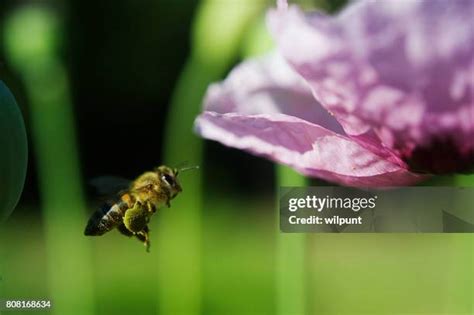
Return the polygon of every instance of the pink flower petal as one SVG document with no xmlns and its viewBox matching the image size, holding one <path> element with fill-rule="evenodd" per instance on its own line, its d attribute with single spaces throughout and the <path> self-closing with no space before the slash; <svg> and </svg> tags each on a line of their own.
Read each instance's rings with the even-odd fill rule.
<svg viewBox="0 0 474 315">
<path fill-rule="evenodd" d="M 352 4 L 336 17 L 329 17 L 320 13 L 305 13 L 295 6 L 287 8 L 283 5 L 269 13 L 269 24 L 278 43 L 280 51 L 297 72 L 306 79 L 318 101 L 335 115 L 348 135 L 356 136 L 361 143 L 372 142 L 382 144 L 394 150 L 406 159 L 410 159 L 417 151 L 428 152 L 435 149 L 439 143 L 446 142 L 460 161 L 467 164 L 474 153 L 474 105 L 473 101 L 474 77 L 474 2 L 467 0 L 446 1 L 436 0 L 386 0 L 382 1 L 362 1 Z M 431 152 L 435 157 L 431 164 L 441 163 L 447 158 L 443 155 L 436 158 L 436 152 Z M 427 170 L 436 172 L 438 168 L 431 165 Z"/>
<path fill-rule="evenodd" d="M 274 53 L 267 56 L 248 60 L 239 65 L 231 71 L 226 80 L 220 83 L 211 85 L 208 89 L 204 102 L 206 111 L 210 111 L 218 113 L 227 113 L 234 112 L 247 115 L 266 114 L 275 114 L 279 113 L 297 117 L 323 126 L 338 133 L 344 133 L 339 123 L 315 99 L 309 87 L 303 78 L 293 70 L 279 54 Z"/>
<path fill-rule="evenodd" d="M 220 142 L 225 145 L 244 150 L 257 155 L 265 157 L 277 162 L 289 165 L 305 175 L 318 177 L 344 185 L 373 187 L 407 185 L 415 183 L 425 178 L 411 173 L 405 169 L 384 159 L 361 146 L 351 139 L 319 126 L 295 117 L 282 114 L 270 114 L 248 115 L 236 113 L 219 113 L 206 111 L 198 117 L 195 124 L 197 132 L 203 137 Z"/>
<path fill-rule="evenodd" d="M 274 161 L 291 166 L 306 175 L 319 177 L 342 184 L 357 186 L 389 186 L 411 184 L 424 178 L 407 171 L 404 163 L 395 163 L 385 158 L 388 151 L 374 143 L 372 152 L 344 135 L 342 128 L 332 116 L 316 102 L 308 85 L 277 53 L 265 57 L 246 61 L 235 68 L 223 82 L 209 87 L 205 100 L 205 111 L 195 120 L 196 131 L 203 137 L 268 158 Z"/>
</svg>

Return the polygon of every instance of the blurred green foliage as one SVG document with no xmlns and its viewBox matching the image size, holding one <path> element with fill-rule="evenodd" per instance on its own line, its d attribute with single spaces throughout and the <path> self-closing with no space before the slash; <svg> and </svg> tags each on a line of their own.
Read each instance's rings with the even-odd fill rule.
<svg viewBox="0 0 474 315">
<path fill-rule="evenodd" d="M 49 261 L 47 267 L 49 274 L 46 282 L 50 289 L 48 296 L 54 301 L 55 306 L 52 310 L 52 314 L 75 314 L 86 315 L 92 313 L 92 282 L 90 252 L 86 244 L 77 243 L 82 237 L 81 232 L 86 216 L 86 209 L 83 198 L 77 148 L 75 141 L 75 130 L 70 99 L 68 78 L 62 62 L 58 57 L 57 48 L 59 27 L 53 11 L 44 7 L 32 7 L 26 6 L 13 11 L 5 23 L 5 45 L 8 59 L 13 68 L 23 80 L 26 92 L 30 100 L 29 108 L 31 127 L 39 178 L 42 213 L 47 244 L 45 249 L 48 254 Z M 71 252 L 71 243 L 76 244 Z M 66 227 L 63 222 L 70 222 Z"/>
<path fill-rule="evenodd" d="M 185 65 L 172 96 L 166 123 L 164 149 L 164 162 L 170 165 L 184 159 L 190 164 L 205 167 L 203 144 L 203 140 L 193 133 L 192 128 L 194 120 L 201 110 L 201 103 L 208 85 L 218 80 L 237 57 L 238 49 L 244 35 L 248 30 L 251 22 L 263 12 L 265 1 L 245 0 L 227 3 L 219 0 L 207 0 L 201 2 L 196 13 L 191 41 L 190 55 Z M 158 247 L 170 254 L 158 259 L 159 282 L 172 282 L 173 286 L 164 286 L 158 288 L 159 298 L 158 309 L 160 314 L 173 314 L 177 313 L 192 314 L 200 313 L 202 307 L 201 284 L 202 279 L 200 274 L 201 266 L 202 207 L 205 182 L 201 170 L 181 176 L 186 193 L 173 203 L 173 207 L 187 209 L 181 212 L 163 213 L 163 219 L 172 222 L 179 222 L 180 228 L 188 232 L 175 238 L 174 243 L 160 242 Z M 163 240 L 173 233 L 174 227 L 167 224 L 158 229 L 158 237 Z M 173 248 L 181 248 L 174 252 Z"/>
<path fill-rule="evenodd" d="M 413 234 L 325 235 L 309 235 L 305 261 L 306 267 L 303 273 L 307 286 L 307 314 L 365 315 L 370 314 L 388 315 L 397 314 L 472 314 L 472 235 L 417 235 Z M 231 199 L 211 199 L 212 205 L 220 211 L 202 217 L 203 227 L 201 254 L 202 304 L 202 314 L 210 315 L 231 314 L 276 314 L 275 259 L 276 241 L 274 237 L 275 218 L 272 214 L 259 211 L 273 201 L 256 200 L 238 201 Z M 96 314 L 156 314 L 156 289 L 164 284 L 158 280 L 156 260 L 169 253 L 160 250 L 155 239 L 151 253 L 147 256 L 138 242 L 125 238 L 116 231 L 100 239 L 85 239 L 81 241 L 93 247 L 93 273 L 95 286 L 94 297 Z M 47 245 L 41 226 L 34 218 L 15 215 L 2 233 L 3 241 L 14 235 L 16 240 L 2 243 L 4 263 L 3 277 L 5 296 L 12 297 L 28 296 L 50 297 L 46 271 L 49 260 L 44 250 Z M 181 241 L 175 237 L 187 232 L 172 233 L 166 240 L 170 248 Z M 163 223 L 159 216 L 151 225 L 154 230 Z M 245 216 L 239 214 L 244 207 L 252 213 Z M 75 238 L 65 240 L 77 245 Z M 167 282 L 165 286 L 173 286 L 173 282 Z M 36 312 L 36 314 L 51 314 L 48 312 Z M 25 311 L 15 314 L 31 314 Z M 66 226 L 76 222 L 65 222 Z"/>
<path fill-rule="evenodd" d="M 107 0 L 94 3 L 78 0 L 41 2 L 45 6 L 23 7 L 24 1 L 10 0 L 0 3 L 0 22 L 2 26 L 0 57 L 5 63 L 0 74 L 14 92 L 25 115 L 34 152 L 23 200 L 0 235 L 0 295 L 13 298 L 51 298 L 56 314 L 301 314 L 471 314 L 473 307 L 473 244 L 471 235 L 278 235 L 274 188 L 280 185 L 305 185 L 306 180 L 292 171 L 272 164 L 241 152 L 204 142 L 192 133 L 192 123 L 207 85 L 222 78 L 230 68 L 242 58 L 263 53 L 273 46 L 265 30 L 264 9 L 274 5 L 272 1 L 251 1 L 215 0 L 201 1 Z M 87 217 L 96 207 L 92 196 L 85 196 L 82 182 L 95 176 L 111 174 L 132 177 L 162 162 L 175 165 L 186 160 L 202 167 L 199 171 L 182 174 L 183 193 L 172 204 L 172 208 L 160 211 L 151 222 L 152 253 L 146 254 L 139 243 L 114 231 L 100 238 L 86 238 L 81 234 Z M 297 1 L 306 8 L 315 7 L 334 12 L 341 8 L 345 1 Z M 448 179 L 452 185 L 473 185 L 472 175 Z"/>
</svg>

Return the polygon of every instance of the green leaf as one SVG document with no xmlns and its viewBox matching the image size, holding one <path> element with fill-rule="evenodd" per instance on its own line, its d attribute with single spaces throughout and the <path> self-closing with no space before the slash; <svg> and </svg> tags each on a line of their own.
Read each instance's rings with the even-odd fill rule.
<svg viewBox="0 0 474 315">
<path fill-rule="evenodd" d="M 16 205 L 23 189 L 27 166 L 27 140 L 25 128 L 22 116 L 14 98 L 10 91 L 2 81 L 0 81 L 0 176 L 0 222 L 4 221 L 11 213 Z"/>
</svg>

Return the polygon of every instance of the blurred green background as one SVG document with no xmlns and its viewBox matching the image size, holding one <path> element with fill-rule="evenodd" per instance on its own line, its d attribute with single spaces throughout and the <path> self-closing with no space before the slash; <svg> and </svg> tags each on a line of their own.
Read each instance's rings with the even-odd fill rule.
<svg viewBox="0 0 474 315">
<path fill-rule="evenodd" d="M 36 314 L 361 314 L 473 314 L 473 236 L 460 234 L 280 235 L 277 229 L 275 188 L 281 185 L 302 185 L 310 183 L 291 171 L 245 153 L 202 140 L 192 133 L 192 121 L 198 112 L 207 85 L 222 78 L 239 60 L 268 50 L 273 45 L 265 30 L 264 11 L 274 5 L 273 1 L 228 0 L 180 1 L 124 0 L 83 1 L 79 0 L 49 1 L 1 0 L 0 5 L 0 78 L 12 90 L 23 113 L 28 131 L 30 152 L 27 180 L 20 204 L 0 231 L 0 298 L 52 300 L 53 308 Z M 97 205 L 86 183 L 95 176 L 114 175 L 132 178 L 160 163 L 175 165 L 184 161 L 202 166 L 199 171 L 182 174 L 183 194 L 174 200 L 172 208 L 161 211 L 151 221 L 151 254 L 135 240 L 125 238 L 115 231 L 98 238 L 83 237 L 83 227 Z M 335 12 L 344 5 L 344 1 L 298 1 L 301 6 Z M 464 177 L 437 179 L 427 184 L 474 185 L 474 178 Z"/>
</svg>

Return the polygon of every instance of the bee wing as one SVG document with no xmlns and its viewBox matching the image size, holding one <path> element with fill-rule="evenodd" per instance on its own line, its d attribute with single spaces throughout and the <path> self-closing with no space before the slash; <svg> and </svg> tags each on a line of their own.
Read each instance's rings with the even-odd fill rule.
<svg viewBox="0 0 474 315">
<path fill-rule="evenodd" d="M 89 184 L 93 187 L 98 194 L 104 196 L 111 196 L 119 194 L 120 192 L 128 189 L 131 183 L 131 181 L 127 179 L 119 177 L 113 176 L 100 176 L 90 180 Z"/>
</svg>

